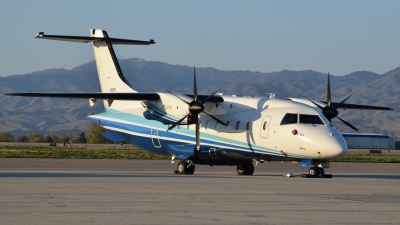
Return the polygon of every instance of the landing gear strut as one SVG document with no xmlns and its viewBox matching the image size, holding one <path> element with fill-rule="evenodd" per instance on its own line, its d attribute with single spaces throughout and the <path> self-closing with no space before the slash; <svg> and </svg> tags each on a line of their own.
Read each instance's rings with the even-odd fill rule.
<svg viewBox="0 0 400 225">
<path fill-rule="evenodd" d="M 237 171 L 238 175 L 253 175 L 254 171 L 254 165 L 251 163 L 243 165 L 238 165 L 237 167 Z"/>
</svg>

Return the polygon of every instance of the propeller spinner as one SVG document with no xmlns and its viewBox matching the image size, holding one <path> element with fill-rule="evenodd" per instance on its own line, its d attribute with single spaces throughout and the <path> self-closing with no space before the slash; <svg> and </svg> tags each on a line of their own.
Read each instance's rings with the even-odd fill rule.
<svg viewBox="0 0 400 225">
<path fill-rule="evenodd" d="M 225 126 L 226 126 L 226 124 L 217 118 L 204 111 L 205 107 L 204 108 L 204 104 L 220 90 L 220 89 L 216 91 L 210 95 L 202 101 L 198 101 L 197 88 L 196 74 L 196 70 L 194 66 L 194 74 L 193 101 L 189 102 L 182 98 L 167 90 L 167 91 L 175 96 L 188 105 L 189 114 L 186 115 L 176 122 L 169 127 L 168 130 L 171 130 L 181 123 L 181 122 L 187 118 L 187 122 L 190 124 L 195 124 L 196 126 L 196 142 L 195 155 L 200 148 L 200 137 L 199 114 L 201 113 L 205 113 L 217 122 Z"/>
<path fill-rule="evenodd" d="M 327 105 L 324 107 L 321 106 L 305 96 L 307 99 L 315 105 L 322 110 L 323 115 L 331 122 L 332 117 L 333 118 L 337 118 L 338 119 L 348 126 L 354 130 L 358 131 L 358 129 L 349 123 L 342 119 L 338 117 L 339 112 L 337 110 L 342 104 L 350 98 L 353 94 L 352 94 L 343 100 L 338 104 L 334 106 L 331 105 L 331 95 L 330 80 L 330 76 L 328 72 L 327 96 Z"/>
</svg>

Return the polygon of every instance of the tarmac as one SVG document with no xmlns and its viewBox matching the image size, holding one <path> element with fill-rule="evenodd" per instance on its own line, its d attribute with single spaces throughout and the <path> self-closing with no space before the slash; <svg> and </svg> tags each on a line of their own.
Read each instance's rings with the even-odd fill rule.
<svg viewBox="0 0 400 225">
<path fill-rule="evenodd" d="M 325 169 L 325 173 L 333 174 L 333 178 L 301 178 L 301 173 L 308 173 L 297 164 L 276 162 L 260 164 L 256 167 L 254 176 L 240 176 L 236 174 L 236 166 L 197 166 L 194 175 L 177 175 L 172 173 L 178 163 L 172 164 L 166 160 L 41 159 L 4 159 L 0 160 L 0 224 L 180 224 L 359 224 L 400 224 L 400 164 L 344 163 L 331 163 L 331 169 Z M 288 173 L 292 173 L 294 177 L 290 178 L 284 177 Z"/>
</svg>

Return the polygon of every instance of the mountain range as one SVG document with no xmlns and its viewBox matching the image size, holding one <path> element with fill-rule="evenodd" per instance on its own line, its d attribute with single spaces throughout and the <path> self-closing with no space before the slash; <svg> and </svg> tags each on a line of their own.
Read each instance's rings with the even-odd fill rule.
<svg viewBox="0 0 400 225">
<path fill-rule="evenodd" d="M 361 133 L 379 133 L 394 136 L 400 136 L 400 112 L 400 67 L 383 74 L 378 74 L 366 71 L 359 71 L 343 76 L 331 76 L 332 101 L 339 102 L 351 94 L 355 93 L 346 103 L 371 105 L 391 107 L 394 111 L 339 110 L 339 116 L 357 127 Z M 85 118 L 90 113 L 98 113 L 104 110 L 101 101 L 90 107 L 87 100 L 74 100 L 42 98 L 29 98 L 0 95 L 0 132 L 5 131 L 15 134 L 22 134 L 35 131 L 45 134 L 65 134 L 85 132 L 91 122 Z M 208 67 L 206 68 L 196 68 L 196 72 L 199 92 L 203 94 L 211 93 L 222 87 L 221 93 L 228 94 L 260 96 L 268 96 L 268 93 L 276 93 L 276 97 L 299 97 L 303 95 L 316 100 L 326 101 L 327 74 L 310 70 L 300 71 L 293 71 L 285 70 L 277 72 L 264 73 L 251 71 L 226 71 Z M 70 70 L 62 69 L 50 69 L 22 75 L 13 75 L 6 77 L 0 77 L 0 83 L 1 93 L 26 92 L 98 92 L 100 89 L 95 62 L 93 61 Z M 124 74 L 135 89 L 139 91 L 156 92 L 163 92 L 167 89 L 173 92 L 192 93 L 193 79 L 193 67 L 166 64 L 162 62 L 148 61 L 136 58 L 119 60 Z M 342 132 L 355 132 L 334 118 L 332 123 Z"/>
</svg>

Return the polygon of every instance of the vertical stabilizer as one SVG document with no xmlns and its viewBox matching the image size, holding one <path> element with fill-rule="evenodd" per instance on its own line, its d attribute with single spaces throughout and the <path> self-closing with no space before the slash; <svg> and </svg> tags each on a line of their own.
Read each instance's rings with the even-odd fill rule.
<svg viewBox="0 0 400 225">
<path fill-rule="evenodd" d="M 106 31 L 97 29 L 91 29 L 90 32 L 92 37 L 99 38 L 98 40 L 93 40 L 93 47 L 96 64 L 102 92 L 104 93 L 117 92 L 135 92 L 129 82 L 124 76 L 122 72 L 114 51 L 112 44 L 108 36 Z"/>
<path fill-rule="evenodd" d="M 91 37 L 99 38 L 99 40 L 93 40 L 93 48 L 101 89 L 102 93 L 121 92 L 136 92 L 129 83 L 129 82 L 124 76 L 121 69 L 117 59 L 111 42 L 106 31 L 98 29 L 91 29 L 90 31 Z M 112 108 L 119 110 L 125 109 L 126 104 L 128 108 L 128 103 L 133 104 L 134 102 L 115 101 L 103 100 L 105 109 Z"/>
<path fill-rule="evenodd" d="M 98 29 L 91 29 L 90 31 L 91 37 L 94 37 L 93 43 L 93 47 L 101 90 L 104 93 L 109 93 L 113 92 L 118 93 L 122 92 L 127 93 L 137 92 L 132 87 L 129 82 L 123 74 L 119 64 L 112 45 L 113 43 L 112 39 L 110 39 L 106 31 Z M 116 101 L 104 100 L 104 105 L 106 109 L 110 108 L 120 110 L 139 106 L 141 107 L 139 102 L 127 101 Z"/>
</svg>

